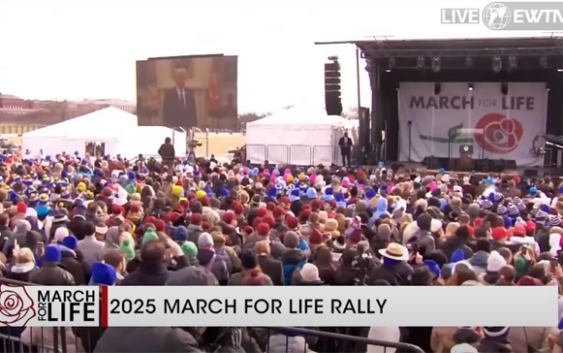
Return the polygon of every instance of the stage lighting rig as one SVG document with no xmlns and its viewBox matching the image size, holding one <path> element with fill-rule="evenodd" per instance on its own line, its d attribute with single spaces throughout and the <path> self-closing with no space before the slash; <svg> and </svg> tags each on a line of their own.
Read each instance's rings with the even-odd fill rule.
<svg viewBox="0 0 563 353">
<path fill-rule="evenodd" d="M 438 73 L 441 69 L 441 61 L 439 56 L 434 56 L 432 60 L 432 68 L 434 72 Z"/>
<path fill-rule="evenodd" d="M 512 55 L 508 57 L 508 70 L 511 71 L 515 70 L 517 67 L 517 60 L 516 56 Z"/>
<path fill-rule="evenodd" d="M 416 65 L 417 69 L 423 70 L 425 67 L 425 58 L 423 56 L 419 56 L 417 59 Z"/>
<path fill-rule="evenodd" d="M 465 66 L 468 67 L 472 67 L 473 65 L 473 61 L 472 57 L 466 57 L 465 62 Z"/>
<path fill-rule="evenodd" d="M 492 66 L 493 71 L 497 73 L 499 73 L 502 69 L 502 61 L 501 57 L 497 55 L 493 57 Z"/>
</svg>

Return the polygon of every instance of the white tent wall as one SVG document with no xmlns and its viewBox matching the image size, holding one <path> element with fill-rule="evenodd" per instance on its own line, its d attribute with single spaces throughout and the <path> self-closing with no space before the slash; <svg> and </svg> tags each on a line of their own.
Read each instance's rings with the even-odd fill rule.
<svg viewBox="0 0 563 353">
<path fill-rule="evenodd" d="M 339 162 L 341 158 L 337 148 L 339 139 L 347 129 L 352 129 L 354 124 L 340 116 L 328 116 L 325 110 L 305 110 L 294 108 L 247 124 L 246 141 L 246 150 L 247 158 L 253 163 L 261 163 L 267 160 L 273 164 L 280 164 L 287 163 L 297 165 L 323 164 L 328 165 Z"/>
<path fill-rule="evenodd" d="M 141 154 L 146 157 L 158 157 L 158 151 L 161 145 L 163 144 L 166 137 L 170 137 L 173 143 L 177 157 L 184 156 L 186 155 L 186 134 L 166 127 L 158 126 L 138 126 L 122 138 L 119 142 L 118 151 L 123 157 L 131 159 Z"/>
</svg>

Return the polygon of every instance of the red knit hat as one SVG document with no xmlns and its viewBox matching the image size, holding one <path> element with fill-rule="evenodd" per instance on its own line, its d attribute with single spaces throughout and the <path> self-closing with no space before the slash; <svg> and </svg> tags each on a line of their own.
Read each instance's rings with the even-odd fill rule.
<svg viewBox="0 0 563 353">
<path fill-rule="evenodd" d="M 267 205 L 266 209 L 271 212 L 274 211 L 274 210 L 276 207 L 275 203 L 271 202 L 268 202 Z"/>
<path fill-rule="evenodd" d="M 291 216 L 288 216 L 286 219 L 286 223 L 289 229 L 294 229 L 298 228 L 299 224 L 299 220 L 295 217 Z"/>
<path fill-rule="evenodd" d="M 17 213 L 24 214 L 25 214 L 27 210 L 27 206 L 26 204 L 22 202 L 18 202 L 17 205 Z"/>
<path fill-rule="evenodd" d="M 349 238 L 348 236 L 348 240 L 352 243 L 357 244 L 362 240 L 362 231 L 360 228 L 356 228 L 351 232 Z"/>
<path fill-rule="evenodd" d="M 526 230 L 529 232 L 535 232 L 536 228 L 536 224 L 535 223 L 531 221 L 527 221 L 526 224 Z"/>
<path fill-rule="evenodd" d="M 290 205 L 291 203 L 290 199 L 286 196 L 284 196 L 279 199 L 280 204 Z"/>
<path fill-rule="evenodd" d="M 156 230 L 160 232 L 164 232 L 165 228 L 165 224 L 163 220 L 159 219 L 156 219 L 153 223 L 155 226 Z"/>
<path fill-rule="evenodd" d="M 256 229 L 259 224 L 262 223 L 262 217 L 256 217 L 253 221 L 252 226 Z"/>
<path fill-rule="evenodd" d="M 526 236 L 526 229 L 522 226 L 516 226 L 513 231 L 512 234 L 518 236 L 522 236 L 522 237 Z"/>
<path fill-rule="evenodd" d="M 262 236 L 266 236 L 269 235 L 270 230 L 270 226 L 266 223 L 260 223 L 257 227 L 257 233 Z"/>
<path fill-rule="evenodd" d="M 236 201 L 232 203 L 232 209 L 236 215 L 240 215 L 243 214 L 244 210 L 244 208 L 242 204 L 240 202 Z"/>
<path fill-rule="evenodd" d="M 254 231 L 254 230 L 250 225 L 249 227 L 248 225 L 243 228 L 243 232 L 249 235 L 253 233 Z"/>
<path fill-rule="evenodd" d="M 499 240 L 507 237 L 508 234 L 507 233 L 506 229 L 502 227 L 498 227 L 493 229 L 492 236 L 494 240 Z"/>
<path fill-rule="evenodd" d="M 112 207 L 112 213 L 115 215 L 121 215 L 123 211 L 123 209 L 120 205 L 114 204 Z"/>
<path fill-rule="evenodd" d="M 284 209 L 280 207 L 276 207 L 273 211 L 273 217 L 277 219 L 281 218 L 285 213 L 285 211 Z"/>
<path fill-rule="evenodd" d="M 261 209 L 258 209 L 257 214 L 258 217 L 263 217 L 268 213 L 267 209 L 263 208 L 259 208 Z"/>
<path fill-rule="evenodd" d="M 235 219 L 236 221 L 236 216 L 234 212 L 226 212 L 223 217 L 223 221 L 228 224 L 231 224 Z"/>
<path fill-rule="evenodd" d="M 476 227 L 478 227 L 482 225 L 483 224 L 483 220 L 482 218 L 478 218 L 474 220 L 476 221 L 474 222 Z"/>
<path fill-rule="evenodd" d="M 323 236 L 318 230 L 314 230 L 310 235 L 309 238 L 309 243 L 313 245 L 318 245 L 322 243 L 323 241 Z"/>
<path fill-rule="evenodd" d="M 262 222 L 266 223 L 271 227 L 269 228 L 274 228 L 274 227 L 276 223 L 275 219 L 270 215 L 268 215 L 262 218 Z"/>
<path fill-rule="evenodd" d="M 190 216 L 189 223 L 193 225 L 201 225 L 202 221 L 202 217 L 201 214 L 197 213 L 195 213 Z"/>
</svg>

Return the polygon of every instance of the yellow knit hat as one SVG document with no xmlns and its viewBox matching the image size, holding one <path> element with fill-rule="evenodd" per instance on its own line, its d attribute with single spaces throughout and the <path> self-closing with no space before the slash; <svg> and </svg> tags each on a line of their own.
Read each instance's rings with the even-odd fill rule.
<svg viewBox="0 0 563 353">
<path fill-rule="evenodd" d="M 196 194 L 197 199 L 200 199 L 206 196 L 207 195 L 205 191 L 201 190 L 198 190 Z"/>
<path fill-rule="evenodd" d="M 184 191 L 183 187 L 179 186 L 180 185 L 175 185 L 172 191 L 174 195 L 178 197 L 183 196 Z"/>
</svg>

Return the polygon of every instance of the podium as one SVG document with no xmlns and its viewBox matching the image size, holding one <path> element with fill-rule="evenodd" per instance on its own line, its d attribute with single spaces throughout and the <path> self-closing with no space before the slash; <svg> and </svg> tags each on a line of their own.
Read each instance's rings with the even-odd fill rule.
<svg viewBox="0 0 563 353">
<path fill-rule="evenodd" d="M 474 143 L 462 143 L 459 147 L 459 158 L 458 169 L 461 171 L 471 171 L 475 170 L 475 144 L 479 145 L 478 144 L 483 141 L 484 137 L 483 133 L 483 129 L 467 128 L 460 129 L 460 133 L 464 135 L 473 137 Z M 480 159 L 484 157 L 478 155 L 481 153 L 477 153 L 476 159 Z"/>
<path fill-rule="evenodd" d="M 461 171 L 470 171 L 474 170 L 475 165 L 473 157 L 474 150 L 473 145 L 470 145 L 464 144 L 459 146 L 459 160 L 458 169 Z"/>
</svg>

